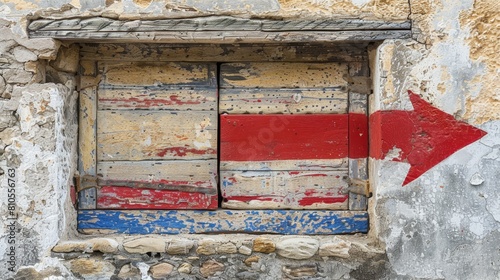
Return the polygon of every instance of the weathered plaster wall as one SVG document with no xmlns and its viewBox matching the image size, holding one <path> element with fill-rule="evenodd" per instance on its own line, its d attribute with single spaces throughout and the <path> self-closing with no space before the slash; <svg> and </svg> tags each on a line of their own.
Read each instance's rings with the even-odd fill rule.
<svg viewBox="0 0 500 280">
<path fill-rule="evenodd" d="M 148 268 L 160 262 L 169 262 L 157 270 L 173 277 L 189 279 L 200 276 L 230 279 L 411 279 L 500 279 L 500 204 L 496 189 L 500 180 L 500 117 L 498 76 L 500 7 L 496 0 L 468 0 L 382 1 L 374 0 L 302 1 L 261 0 L 251 1 L 143 1 L 60 1 L 4 0 L 0 4 L 0 212 L 4 224 L 0 232 L 0 252 L 9 252 L 8 170 L 15 167 L 17 230 L 17 279 L 70 279 L 76 276 L 97 279 L 119 275 L 125 279 L 148 278 Z M 456 153 L 403 188 L 402 184 L 410 164 L 386 160 L 371 160 L 371 177 L 374 196 L 370 199 L 371 225 L 370 240 L 351 237 L 293 240 L 292 252 L 301 246 L 310 258 L 299 261 L 282 254 L 260 249 L 255 236 L 217 236 L 207 240 L 203 237 L 163 238 L 146 242 L 160 247 L 144 248 L 136 244 L 139 251 L 131 250 L 130 241 L 139 237 L 121 237 L 77 242 L 68 248 L 62 242 L 53 254 L 50 249 L 61 240 L 75 239 L 74 226 L 75 217 L 68 191 L 76 165 L 76 99 L 74 77 L 76 67 L 75 49 L 49 39 L 26 39 L 25 30 L 28 19 L 41 17 L 58 18 L 97 16 L 128 19 L 196 16 L 216 14 L 247 17 L 298 18 L 373 18 L 393 20 L 413 19 L 414 39 L 402 41 L 387 41 L 374 51 L 374 91 L 370 111 L 397 109 L 412 110 L 406 91 L 412 90 L 438 108 L 487 132 L 486 136 Z M 8 256 L 2 253 L 0 271 L 1 279 L 15 275 L 8 271 Z M 283 248 L 286 238 L 270 237 L 265 246 Z M 179 256 L 167 250 L 173 241 L 180 249 L 189 251 Z M 386 254 L 373 244 L 375 239 L 385 246 Z M 66 60 L 56 60 L 58 52 L 65 53 Z"/>
<path fill-rule="evenodd" d="M 485 137 L 454 154 L 405 187 L 400 187 L 411 165 L 392 161 L 372 161 L 372 175 L 376 188 L 373 202 L 372 228 L 386 245 L 387 255 L 392 268 L 389 278 L 408 279 L 498 279 L 500 275 L 499 263 L 500 213 L 497 190 L 500 176 L 500 162 L 498 158 L 500 145 L 498 83 L 498 46 L 495 42 L 499 32 L 500 6 L 496 1 L 411 1 L 412 15 L 416 41 L 385 42 L 378 50 L 379 64 L 372 110 L 413 110 L 406 91 L 414 90 L 435 106 L 461 120 L 477 126 L 488 133 Z"/>
</svg>

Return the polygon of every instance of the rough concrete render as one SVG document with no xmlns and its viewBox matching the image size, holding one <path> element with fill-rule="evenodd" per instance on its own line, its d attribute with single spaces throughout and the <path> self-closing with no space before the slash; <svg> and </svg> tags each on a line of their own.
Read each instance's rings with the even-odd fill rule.
<svg viewBox="0 0 500 280">
<path fill-rule="evenodd" d="M 0 4 L 0 211 L 3 225 L 0 230 L 0 279 L 500 279 L 500 100 L 499 73 L 500 3 L 496 0 L 211 0 L 170 1 L 166 0 L 2 0 Z M 308 208 L 304 224 L 291 234 L 225 232 L 227 227 L 214 234 L 200 233 L 195 217 L 192 233 L 169 234 L 152 229 L 151 234 L 128 234 L 126 230 L 94 229 L 77 231 L 76 184 L 78 172 L 91 169 L 94 142 L 78 137 L 96 121 L 91 118 L 80 118 L 88 90 L 102 81 L 93 61 L 105 58 L 120 61 L 131 57 L 143 61 L 215 61 L 207 56 L 216 51 L 224 54 L 228 63 L 242 58 L 230 54 L 241 45 L 258 44 L 260 52 L 243 52 L 248 61 L 268 60 L 337 61 L 345 73 L 337 77 L 344 90 L 367 97 L 369 107 L 350 112 L 366 114 L 369 121 L 369 156 L 367 161 L 352 161 L 346 151 L 346 163 L 370 172 L 347 182 L 354 194 L 368 194 L 367 233 L 331 235 L 318 232 L 307 221 L 317 216 L 317 207 Z M 251 113 L 255 108 L 222 92 L 219 111 L 232 107 Z M 217 132 L 202 131 L 200 119 L 197 137 L 198 145 L 216 146 Z M 327 44 L 336 50 L 319 58 L 314 54 Z M 178 52 L 166 54 L 160 50 L 162 45 L 177 44 Z M 303 42 L 320 49 L 298 52 Z M 319 208 L 338 209 L 348 204 L 334 203 Z M 236 176 L 238 170 L 227 167 L 227 177 Z M 244 229 L 247 215 L 236 222 Z M 226 205 L 251 203 L 227 200 Z M 217 219 L 232 221 L 226 212 Z M 293 93 L 297 104 L 304 93 Z M 209 44 L 212 49 L 206 52 L 199 44 Z M 293 107 L 275 108 L 278 113 Z M 280 44 L 296 46 L 292 48 L 279 48 Z"/>
</svg>

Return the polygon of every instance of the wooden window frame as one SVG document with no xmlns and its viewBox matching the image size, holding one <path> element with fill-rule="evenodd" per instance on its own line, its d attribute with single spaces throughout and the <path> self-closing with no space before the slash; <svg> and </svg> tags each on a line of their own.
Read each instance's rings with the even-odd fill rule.
<svg viewBox="0 0 500 280">
<path fill-rule="evenodd" d="M 364 233 L 368 232 L 368 215 L 366 208 L 367 158 L 349 159 L 349 174 L 352 183 L 349 189 L 349 211 L 320 210 L 239 210 L 219 209 L 215 211 L 191 210 L 84 210 L 94 203 L 96 193 L 97 177 L 88 174 L 96 174 L 95 165 L 96 158 L 95 147 L 95 137 L 97 113 L 95 107 L 97 88 L 100 79 L 96 61 L 100 56 L 84 55 L 99 47 L 91 46 L 82 55 L 80 87 L 80 113 L 83 117 L 80 123 L 80 175 L 79 193 L 78 230 L 85 233 L 110 232 L 132 234 L 167 234 L 231 232 L 262 233 L 293 234 L 331 234 Z M 359 56 L 350 54 L 347 46 L 336 46 L 330 60 L 343 61 L 349 65 L 349 80 L 352 87 L 349 91 L 349 112 L 351 116 L 367 115 L 367 90 L 364 86 L 364 92 L 359 92 L 359 84 L 367 83 L 369 79 L 367 55 L 359 61 Z M 349 126 L 367 130 L 366 118 L 349 118 Z M 301 59 L 314 60 L 314 50 L 306 53 Z M 357 135 L 353 129 L 348 141 L 355 141 Z M 367 152 L 349 148 L 350 154 Z M 266 46 L 270 48 L 280 48 L 284 45 Z M 193 48 L 193 46 L 179 46 L 179 48 Z M 228 60 L 236 60 L 236 56 Z M 361 49 L 367 49 L 365 44 Z M 354 144 L 350 142 L 350 148 Z"/>
</svg>

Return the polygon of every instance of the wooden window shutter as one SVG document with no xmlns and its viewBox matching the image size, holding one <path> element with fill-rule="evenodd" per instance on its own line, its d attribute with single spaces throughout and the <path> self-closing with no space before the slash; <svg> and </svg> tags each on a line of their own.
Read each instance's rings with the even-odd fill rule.
<svg viewBox="0 0 500 280">
<path fill-rule="evenodd" d="M 220 157 L 222 207 L 232 209 L 317 209 L 340 210 L 366 210 L 366 196 L 354 182 L 367 183 L 368 126 L 367 121 L 367 95 L 349 91 L 349 83 L 344 78 L 350 70 L 347 63 L 230 63 L 221 65 L 220 119 L 221 131 Z"/>
<path fill-rule="evenodd" d="M 99 85 L 84 90 L 82 95 L 81 124 L 84 141 L 90 142 L 90 147 L 84 146 L 81 151 L 83 161 L 81 171 L 84 182 L 93 179 L 94 186 L 80 195 L 80 209 L 216 209 L 218 205 L 217 184 L 217 103 L 216 64 L 206 63 L 126 62 L 99 62 L 98 68 Z M 96 198 L 93 204 L 84 199 L 89 192 Z M 91 126 L 87 124 L 90 119 L 96 120 Z M 93 114 L 93 118 L 88 117 L 89 113 Z M 93 158 L 86 156 L 89 152 Z"/>
<path fill-rule="evenodd" d="M 228 57 L 219 54 L 222 63 L 200 62 L 189 56 L 190 62 L 172 62 L 170 57 L 156 61 L 145 53 L 141 59 L 124 56 L 119 61 L 114 57 L 89 57 L 100 62 L 82 60 L 80 99 L 80 161 L 78 229 L 84 233 L 106 232 L 123 233 L 158 234 L 237 232 L 285 234 L 338 234 L 368 232 L 367 198 L 367 157 L 368 151 L 367 92 L 359 92 L 355 84 L 368 78 L 367 63 L 361 58 L 364 54 L 358 49 L 360 56 L 343 56 L 331 61 L 294 56 L 279 62 L 261 56 L 261 47 L 232 47 Z M 256 62 L 238 62 L 249 51 L 255 54 Z M 305 54 L 316 53 L 318 49 L 300 45 Z M 280 46 L 265 46 L 274 52 L 281 51 Z"/>
</svg>

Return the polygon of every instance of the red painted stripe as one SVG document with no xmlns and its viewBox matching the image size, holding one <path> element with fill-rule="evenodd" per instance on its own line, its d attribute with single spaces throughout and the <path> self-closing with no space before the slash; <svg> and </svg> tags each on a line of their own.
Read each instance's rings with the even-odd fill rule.
<svg viewBox="0 0 500 280">
<path fill-rule="evenodd" d="M 369 152 L 368 147 L 368 118 L 365 114 L 351 113 L 349 115 L 349 158 L 357 159 L 358 158 L 364 158 L 368 157 Z"/>
<path fill-rule="evenodd" d="M 276 197 L 255 196 L 254 196 L 228 196 L 223 198 L 225 202 L 232 201 L 240 201 L 245 202 L 253 200 L 264 201 L 272 201 L 276 199 Z M 280 201 L 283 199 L 281 197 L 277 199 Z"/>
<path fill-rule="evenodd" d="M 348 198 L 348 196 L 344 196 L 340 197 L 305 197 L 301 199 L 298 201 L 299 205 L 304 206 L 308 206 L 312 205 L 316 203 L 328 204 L 341 203 L 345 202 Z"/>
<path fill-rule="evenodd" d="M 135 209 L 133 210 L 143 209 L 218 209 L 218 199 L 217 195 L 194 192 L 185 192 L 166 190 L 143 189 L 135 188 L 111 186 L 103 186 L 98 190 L 97 199 L 97 209 Z"/>
<path fill-rule="evenodd" d="M 222 115 L 220 124 L 221 128 L 220 159 L 224 161 L 249 161 L 272 160 L 317 159 L 336 159 L 348 157 L 348 114 L 317 115 Z"/>
<path fill-rule="evenodd" d="M 216 155 L 217 153 L 216 149 L 210 148 L 204 150 L 200 150 L 195 148 L 177 147 L 171 147 L 167 148 L 161 149 L 157 152 L 156 156 L 163 157 L 168 154 L 169 156 L 174 155 L 180 157 L 182 157 L 188 155 L 188 154 L 201 155 L 211 154 Z"/>
<path fill-rule="evenodd" d="M 169 105 L 193 105 L 200 104 L 207 101 L 206 97 L 202 99 L 190 100 L 184 101 L 179 99 L 178 95 L 170 95 L 169 99 L 165 99 L 157 98 L 159 99 L 141 98 L 134 97 L 128 98 L 100 98 L 98 102 L 105 103 L 115 105 L 119 108 L 144 108 L 157 107 Z"/>
</svg>

